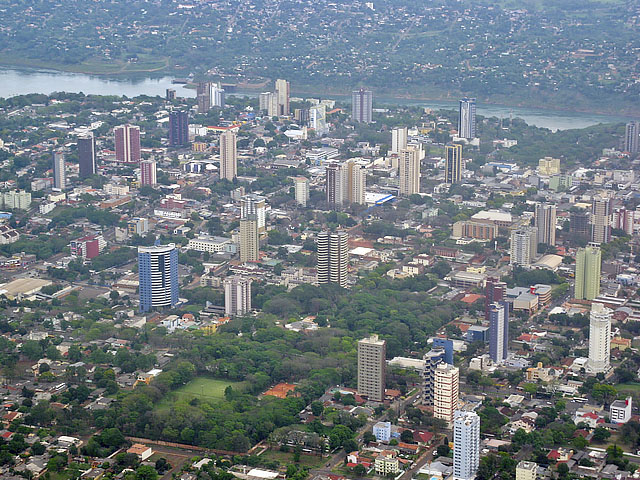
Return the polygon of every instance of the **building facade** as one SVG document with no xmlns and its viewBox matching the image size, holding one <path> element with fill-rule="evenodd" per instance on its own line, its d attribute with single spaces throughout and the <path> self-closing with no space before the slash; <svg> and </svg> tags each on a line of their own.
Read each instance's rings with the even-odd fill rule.
<svg viewBox="0 0 640 480">
<path fill-rule="evenodd" d="M 612 206 L 611 198 L 597 196 L 592 199 L 591 224 L 591 242 L 600 244 L 611 242 L 611 228 Z"/>
<path fill-rule="evenodd" d="M 144 160 L 140 162 L 140 181 L 141 185 L 153 186 L 157 184 L 157 163 L 153 160 Z"/>
<path fill-rule="evenodd" d="M 453 480 L 471 480 L 475 479 L 479 464 L 480 450 L 480 417 L 474 412 L 455 411 L 453 439 L 454 446 L 453 451 L 454 465 Z"/>
<path fill-rule="evenodd" d="M 399 195 L 404 196 L 408 196 L 420 193 L 420 183 L 421 167 L 420 150 L 415 148 L 407 148 L 400 151 L 398 155 Z"/>
<path fill-rule="evenodd" d="M 495 302 L 489 306 L 489 320 L 490 324 L 489 333 L 489 346 L 490 356 L 493 362 L 497 364 L 502 364 L 507 359 L 508 353 L 509 329 L 509 304 L 506 302 Z"/>
<path fill-rule="evenodd" d="M 140 134 L 140 130 L 138 126 L 128 125 L 114 127 L 114 136 L 116 155 L 116 161 L 124 163 L 138 163 L 141 157 Z"/>
<path fill-rule="evenodd" d="M 227 130 L 220 135 L 219 143 L 220 151 L 220 179 L 226 179 L 232 182 L 237 176 L 237 149 L 236 144 L 237 138 L 235 133 L 231 130 Z"/>
<path fill-rule="evenodd" d="M 225 314 L 229 316 L 239 316 L 244 315 L 250 312 L 252 308 L 251 303 L 251 288 L 252 280 L 249 278 L 235 275 L 226 278 L 223 283 L 225 295 Z"/>
<path fill-rule="evenodd" d="M 178 251 L 174 244 L 138 247 L 138 271 L 139 281 L 140 311 L 145 312 L 158 308 L 166 308 L 175 306 L 179 300 Z"/>
<path fill-rule="evenodd" d="M 352 91 L 352 117 L 354 121 L 364 123 L 372 123 L 372 113 L 373 95 L 372 91 L 364 88 L 359 88 L 361 89 Z"/>
<path fill-rule="evenodd" d="M 466 97 L 460 100 L 459 105 L 458 130 L 458 137 L 470 140 L 476 137 L 476 98 L 466 98 Z"/>
<path fill-rule="evenodd" d="M 556 205 L 537 203 L 535 207 L 535 225 L 538 230 L 537 244 L 545 244 L 555 246 L 556 242 Z"/>
<path fill-rule="evenodd" d="M 526 227 L 524 228 L 516 229 L 511 232 L 510 264 L 526 267 L 530 265 L 535 259 L 537 248 L 537 240 L 538 236 L 536 227 Z"/>
<path fill-rule="evenodd" d="M 347 278 L 349 258 L 348 249 L 348 234 L 345 232 L 320 232 L 317 237 L 317 281 L 319 285 L 331 283 L 336 283 L 345 289 L 347 285 Z"/>
<path fill-rule="evenodd" d="M 590 317 L 589 340 L 589 355 L 587 365 L 587 371 L 594 373 L 601 373 L 609 371 L 610 367 L 611 318 L 613 314 L 612 310 L 599 303 L 593 303 L 591 308 Z"/>
<path fill-rule="evenodd" d="M 258 222 L 256 214 L 250 214 L 240 220 L 240 260 L 243 262 L 258 262 L 260 255 L 259 242 Z"/>
<path fill-rule="evenodd" d="M 537 471 L 538 465 L 534 462 L 526 461 L 522 460 L 517 464 L 516 469 L 516 480 L 537 480 Z"/>
<path fill-rule="evenodd" d="M 463 163 L 462 162 L 462 145 L 458 144 L 445 145 L 445 183 L 452 184 L 460 182 L 462 178 Z"/>
<path fill-rule="evenodd" d="M 454 412 L 458 409 L 459 395 L 459 369 L 447 363 L 441 363 L 436 366 L 434 377 L 434 417 L 444 420 L 450 425 L 454 417 Z"/>
<path fill-rule="evenodd" d="M 600 294 L 601 256 L 601 250 L 598 245 L 592 244 L 586 247 L 578 249 L 576 255 L 576 266 L 575 279 L 574 298 L 581 300 L 593 300 Z"/>
<path fill-rule="evenodd" d="M 381 339 L 376 335 L 372 335 L 371 337 L 362 339 L 358 341 L 357 355 L 358 355 L 358 377 L 357 388 L 358 394 L 367 397 L 370 401 L 383 402 L 385 398 L 386 347 L 386 341 Z"/>
<path fill-rule="evenodd" d="M 625 133 L 624 150 L 629 153 L 634 154 L 640 152 L 640 121 L 632 121 L 626 124 Z"/>
<path fill-rule="evenodd" d="M 294 180 L 295 195 L 296 202 L 299 206 L 306 207 L 309 200 L 309 180 L 305 177 L 296 177 L 292 180 Z"/>
<path fill-rule="evenodd" d="M 66 187 L 66 170 L 65 155 L 63 151 L 58 151 L 53 153 L 53 171 L 54 187 L 63 191 Z"/>
<path fill-rule="evenodd" d="M 403 150 L 407 149 L 408 139 L 408 127 L 395 127 L 392 131 L 392 142 L 391 149 L 390 153 L 394 154 L 398 154 Z"/>
<path fill-rule="evenodd" d="M 266 222 L 267 218 L 266 207 L 266 198 L 256 194 L 248 194 L 242 196 L 240 200 L 241 212 L 241 219 L 245 219 L 253 215 L 255 216 L 257 223 L 258 234 L 266 233 Z"/>
<path fill-rule="evenodd" d="M 169 145 L 172 147 L 185 146 L 189 144 L 189 129 L 188 112 L 184 111 L 172 111 L 169 115 Z"/>
<path fill-rule="evenodd" d="M 80 178 L 86 178 L 97 173 L 96 150 L 95 138 L 92 132 L 89 132 L 88 134 L 78 137 L 77 143 L 79 167 L 79 174 Z"/>
<path fill-rule="evenodd" d="M 277 116 L 288 116 L 290 113 L 290 83 L 283 79 L 277 79 L 275 83 L 275 94 L 277 105 Z"/>
<path fill-rule="evenodd" d="M 445 362 L 446 354 L 444 348 L 438 347 L 437 348 L 433 348 L 422 357 L 425 363 L 424 370 L 422 371 L 423 383 L 423 389 L 422 404 L 429 406 L 434 406 L 435 372 L 438 365 Z"/>
</svg>

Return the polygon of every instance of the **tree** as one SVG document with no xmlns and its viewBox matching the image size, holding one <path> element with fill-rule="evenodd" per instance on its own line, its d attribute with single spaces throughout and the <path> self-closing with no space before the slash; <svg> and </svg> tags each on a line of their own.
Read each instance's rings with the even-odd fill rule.
<svg viewBox="0 0 640 480">
<path fill-rule="evenodd" d="M 319 417 L 321 416 L 324 410 L 324 405 L 319 401 L 315 401 L 311 403 L 311 407 L 312 413 L 314 416 Z"/>
<path fill-rule="evenodd" d="M 442 444 L 437 447 L 436 452 L 438 456 L 447 456 L 451 453 L 451 449 L 448 444 Z"/>
<path fill-rule="evenodd" d="M 593 440 L 600 443 L 605 442 L 611 435 L 611 434 L 606 428 L 602 427 L 598 427 L 594 430 L 593 435 Z"/>
<path fill-rule="evenodd" d="M 142 465 L 137 468 L 135 475 L 135 480 L 157 480 L 158 476 L 158 472 L 152 467 L 148 465 Z"/>
<path fill-rule="evenodd" d="M 400 437 L 402 442 L 407 443 L 413 443 L 413 433 L 410 429 L 407 429 L 403 430 Z"/>
</svg>

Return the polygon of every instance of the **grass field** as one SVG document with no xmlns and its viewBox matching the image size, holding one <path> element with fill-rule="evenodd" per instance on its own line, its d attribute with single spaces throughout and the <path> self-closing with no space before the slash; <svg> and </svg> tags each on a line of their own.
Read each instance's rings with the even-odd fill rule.
<svg viewBox="0 0 640 480">
<path fill-rule="evenodd" d="M 237 387 L 242 382 L 233 382 L 225 380 L 203 377 L 198 377 L 179 389 L 169 394 L 158 404 L 158 408 L 165 408 L 170 406 L 174 403 L 180 401 L 184 401 L 188 402 L 195 398 L 204 401 L 216 401 L 224 399 L 224 392 L 227 386 Z"/>
<path fill-rule="evenodd" d="M 615 387 L 618 391 L 618 392 L 639 393 L 640 393 L 640 383 L 636 383 L 634 382 L 632 383 L 619 384 L 615 385 Z"/>
<path fill-rule="evenodd" d="M 281 452 L 283 451 L 269 449 L 259 456 L 261 457 L 259 458 L 277 461 L 282 465 L 294 464 L 293 453 Z M 308 455 L 302 454 L 300 457 L 300 462 L 299 464 L 306 467 L 315 468 L 319 467 L 323 462 L 323 458 L 319 456 Z"/>
</svg>

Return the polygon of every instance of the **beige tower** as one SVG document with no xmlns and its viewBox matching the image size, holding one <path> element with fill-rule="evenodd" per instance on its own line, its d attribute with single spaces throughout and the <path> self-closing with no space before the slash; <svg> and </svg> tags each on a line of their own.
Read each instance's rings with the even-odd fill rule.
<svg viewBox="0 0 640 480">
<path fill-rule="evenodd" d="M 379 402 L 384 401 L 385 395 L 385 383 L 386 341 L 379 339 L 377 335 L 373 335 L 369 338 L 362 339 L 358 343 L 358 381 L 357 390 L 359 395 L 366 396 L 369 400 Z"/>
<path fill-rule="evenodd" d="M 243 219 L 240 220 L 240 260 L 243 262 L 257 262 L 259 259 L 259 244 L 258 221 L 256 215 L 252 214 Z"/>
<path fill-rule="evenodd" d="M 445 163 L 445 183 L 452 184 L 460 182 L 462 178 L 463 163 L 462 160 L 462 145 L 459 144 L 445 145 L 445 154 L 446 158 Z"/>
<path fill-rule="evenodd" d="M 434 417 L 446 420 L 449 425 L 453 422 L 454 414 L 458 407 L 459 389 L 459 369 L 449 364 L 443 362 L 438 365 L 435 370 L 434 381 Z"/>
<path fill-rule="evenodd" d="M 346 170 L 346 189 L 347 187 L 346 198 L 347 202 L 361 205 L 365 204 L 366 172 L 364 168 L 353 160 L 348 160 L 343 166 Z"/>
<path fill-rule="evenodd" d="M 289 82 L 283 79 L 277 79 L 275 85 L 275 93 L 277 104 L 277 116 L 288 116 L 290 113 L 289 96 L 290 98 L 290 86 Z"/>
<path fill-rule="evenodd" d="M 399 195 L 408 196 L 420 193 L 420 150 L 415 148 L 407 148 L 399 152 L 398 164 L 399 168 Z"/>
<path fill-rule="evenodd" d="M 220 135 L 220 179 L 226 179 L 230 181 L 237 177 L 237 157 L 236 142 L 237 138 L 235 132 L 228 130 Z"/>
</svg>

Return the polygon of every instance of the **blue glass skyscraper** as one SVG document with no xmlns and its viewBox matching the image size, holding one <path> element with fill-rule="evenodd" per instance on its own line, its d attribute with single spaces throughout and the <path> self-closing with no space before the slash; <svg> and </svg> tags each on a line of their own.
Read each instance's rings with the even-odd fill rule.
<svg viewBox="0 0 640 480">
<path fill-rule="evenodd" d="M 158 308 L 160 309 L 174 306 L 178 303 L 179 295 L 178 270 L 178 252 L 174 244 L 138 247 L 138 264 L 140 307 L 140 311 L 145 312 Z"/>
</svg>

